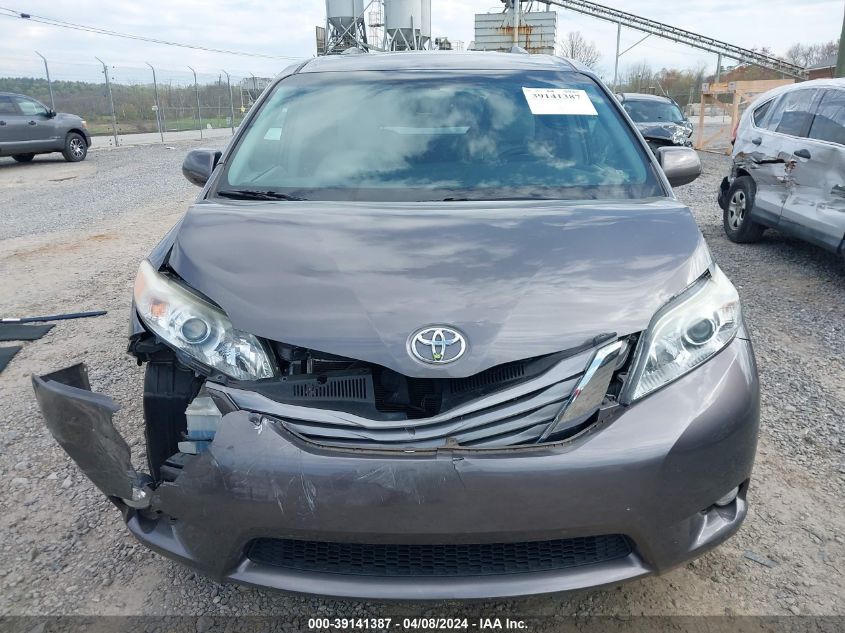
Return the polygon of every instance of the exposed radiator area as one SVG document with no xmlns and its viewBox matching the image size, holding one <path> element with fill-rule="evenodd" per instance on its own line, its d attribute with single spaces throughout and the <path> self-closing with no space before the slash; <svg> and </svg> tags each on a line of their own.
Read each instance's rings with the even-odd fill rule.
<svg viewBox="0 0 845 633">
<path fill-rule="evenodd" d="M 595 421 L 594 413 L 602 402 L 620 354 L 628 344 L 624 342 L 612 342 L 600 347 L 587 350 L 562 358 L 538 375 L 511 383 L 492 393 L 474 398 L 438 414 L 418 419 L 377 419 L 345 411 L 280 401 L 253 391 L 213 385 L 208 388 L 221 390 L 241 409 L 256 411 L 273 417 L 290 432 L 317 444 L 351 448 L 376 448 L 382 450 L 432 449 L 445 446 L 476 448 L 494 448 L 536 444 L 549 438 L 558 441 L 577 434 Z M 487 371 L 507 372 L 499 379 L 508 380 L 519 377 L 520 365 L 512 365 Z M 364 393 L 346 384 L 343 394 Z M 470 377 L 465 379 L 471 386 L 481 379 Z M 322 388 L 339 388 L 326 381 Z"/>
</svg>

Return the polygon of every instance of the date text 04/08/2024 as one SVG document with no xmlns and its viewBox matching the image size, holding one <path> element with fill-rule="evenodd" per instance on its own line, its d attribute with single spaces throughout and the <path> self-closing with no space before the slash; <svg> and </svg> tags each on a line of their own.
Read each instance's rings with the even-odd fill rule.
<svg viewBox="0 0 845 633">
<path fill-rule="evenodd" d="M 422 618 L 404 618 L 400 620 L 392 618 L 309 618 L 308 623 L 309 630 L 388 630 L 392 629 L 415 630 L 430 630 L 434 629 L 445 630 L 525 630 L 527 626 L 524 620 L 505 618 L 480 618 L 476 621 L 471 621 L 467 618 L 447 618 L 426 617 Z"/>
</svg>

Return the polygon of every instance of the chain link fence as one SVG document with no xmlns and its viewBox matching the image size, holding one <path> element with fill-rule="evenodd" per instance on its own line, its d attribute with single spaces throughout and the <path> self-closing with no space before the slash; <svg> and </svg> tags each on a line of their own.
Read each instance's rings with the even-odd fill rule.
<svg viewBox="0 0 845 633">
<path fill-rule="evenodd" d="M 181 138 L 218 137 L 233 133 L 257 98 L 269 83 L 269 79 L 241 72 L 230 72 L 225 69 L 214 70 L 152 66 L 148 64 L 111 64 L 104 57 L 102 63 L 69 62 L 32 56 L 3 60 L 0 64 L 0 92 L 15 92 L 35 98 L 56 111 L 76 114 L 86 120 L 91 136 L 102 137 L 99 143 L 118 144 L 142 140 L 175 140 Z"/>
</svg>

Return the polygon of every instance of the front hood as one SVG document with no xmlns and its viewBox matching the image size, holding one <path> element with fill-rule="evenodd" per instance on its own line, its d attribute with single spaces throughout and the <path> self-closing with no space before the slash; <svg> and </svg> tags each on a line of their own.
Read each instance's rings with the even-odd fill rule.
<svg viewBox="0 0 845 633">
<path fill-rule="evenodd" d="M 82 118 L 75 114 L 63 113 L 60 112 L 56 114 L 55 119 L 65 122 L 81 122 Z"/>
<path fill-rule="evenodd" d="M 186 282 L 222 306 L 237 328 L 273 340 L 379 364 L 411 376 L 464 377 L 502 363 L 572 348 L 602 333 L 627 334 L 645 329 L 656 310 L 704 272 L 711 258 L 690 211 L 672 199 L 644 203 L 476 202 L 393 204 L 314 202 L 227 203 L 199 202 L 192 207 L 172 236 L 171 266 Z M 449 325 L 465 333 L 469 350 L 454 364 L 429 367 L 408 356 L 406 340 L 418 328 L 433 324 Z"/>
</svg>

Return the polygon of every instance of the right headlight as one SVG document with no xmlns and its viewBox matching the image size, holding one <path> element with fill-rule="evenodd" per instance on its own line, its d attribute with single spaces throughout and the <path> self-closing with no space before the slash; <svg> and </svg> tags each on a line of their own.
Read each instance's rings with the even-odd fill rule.
<svg viewBox="0 0 845 633">
<path fill-rule="evenodd" d="M 708 273 L 658 311 L 653 318 L 648 329 L 640 339 L 626 385 L 620 399 L 623 403 L 630 403 L 681 377 L 716 354 L 732 341 L 739 329 L 741 322 L 741 315 L 739 297 L 735 288 L 715 263 Z"/>
</svg>

